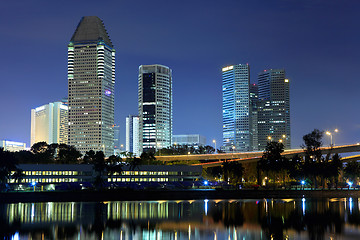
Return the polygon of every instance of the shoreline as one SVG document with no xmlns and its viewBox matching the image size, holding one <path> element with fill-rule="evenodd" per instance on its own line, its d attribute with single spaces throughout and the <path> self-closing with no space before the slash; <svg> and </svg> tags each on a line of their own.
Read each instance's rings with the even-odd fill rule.
<svg viewBox="0 0 360 240">
<path fill-rule="evenodd" d="M 266 198 L 281 199 L 318 198 L 346 198 L 351 197 L 356 198 L 360 198 L 360 190 L 274 190 L 249 190 L 245 189 L 241 190 L 216 190 L 212 189 L 180 190 L 139 190 L 117 189 L 115 190 L 80 191 L 26 192 L 12 192 L 0 193 L 0 203 L 13 203 L 44 202 L 93 202 L 116 201 L 144 201 L 167 200 L 181 200 L 224 199 L 262 199 Z"/>
</svg>

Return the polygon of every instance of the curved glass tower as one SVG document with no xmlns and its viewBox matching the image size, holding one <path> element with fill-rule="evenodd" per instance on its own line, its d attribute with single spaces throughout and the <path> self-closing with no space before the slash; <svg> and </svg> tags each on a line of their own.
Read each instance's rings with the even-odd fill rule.
<svg viewBox="0 0 360 240">
<path fill-rule="evenodd" d="M 114 96 L 115 74 L 115 51 L 101 19 L 95 16 L 87 16 L 82 18 L 68 45 L 68 91 L 69 95 L 68 99 L 69 103 L 69 145 L 73 145 L 84 154 L 87 151 L 91 150 L 104 152 L 107 157 L 114 153 L 114 133 L 113 129 L 114 123 Z"/>
</svg>

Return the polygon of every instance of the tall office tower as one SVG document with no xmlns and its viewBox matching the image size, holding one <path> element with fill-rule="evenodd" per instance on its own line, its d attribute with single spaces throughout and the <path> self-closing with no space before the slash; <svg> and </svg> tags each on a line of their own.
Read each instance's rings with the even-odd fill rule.
<svg viewBox="0 0 360 240">
<path fill-rule="evenodd" d="M 287 149 L 291 148 L 290 121 L 290 108 L 289 85 L 289 80 L 286 78 L 284 69 L 271 69 L 269 70 L 265 70 L 258 75 L 258 89 L 259 93 L 258 110 L 258 132 L 259 150 L 264 150 L 268 141 L 278 141 L 283 143 L 285 148 Z"/>
<path fill-rule="evenodd" d="M 68 45 L 68 74 L 69 128 L 69 145 L 73 145 L 84 154 L 90 150 L 103 151 L 107 157 L 114 153 L 114 96 L 115 74 L 115 51 L 101 19 L 95 16 L 88 16 L 82 18 Z"/>
<path fill-rule="evenodd" d="M 254 84 L 250 84 L 250 89 L 249 87 L 250 93 L 250 112 L 249 116 L 250 128 L 250 136 L 251 146 L 251 151 L 257 151 L 258 149 L 258 112 L 257 108 L 258 102 L 258 85 Z"/>
<path fill-rule="evenodd" d="M 139 134 L 139 118 L 138 116 L 130 115 L 127 117 L 126 118 L 126 151 L 134 153 L 136 156 L 140 156 L 141 152 L 140 154 Z"/>
<path fill-rule="evenodd" d="M 223 148 L 226 152 L 237 151 L 252 151 L 250 135 L 250 121 L 249 116 L 250 112 L 249 105 L 250 104 L 249 93 L 250 70 L 248 64 L 240 64 L 236 65 L 233 65 L 222 68 L 223 96 Z"/>
<path fill-rule="evenodd" d="M 41 142 L 47 142 L 48 144 L 57 143 L 61 143 L 68 144 L 68 106 L 60 102 L 54 102 L 36 108 L 31 110 L 31 147 L 34 143 Z"/>
<path fill-rule="evenodd" d="M 154 65 L 141 65 L 139 68 L 139 87 L 138 91 L 139 117 L 140 151 L 143 152 L 150 151 L 154 152 L 159 149 L 170 147 L 172 139 L 172 70 L 166 66 L 156 64 Z"/>
</svg>

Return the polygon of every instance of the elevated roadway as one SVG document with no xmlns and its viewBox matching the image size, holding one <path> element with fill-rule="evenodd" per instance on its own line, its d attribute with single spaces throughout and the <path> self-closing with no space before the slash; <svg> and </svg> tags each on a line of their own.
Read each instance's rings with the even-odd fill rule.
<svg viewBox="0 0 360 240">
<path fill-rule="evenodd" d="M 256 162 L 260 160 L 263 153 L 264 152 L 260 151 L 256 152 L 248 152 L 232 153 L 210 154 L 198 154 L 162 156 L 156 156 L 157 160 L 165 162 L 172 161 L 209 161 L 209 162 L 198 164 L 191 164 L 194 165 L 201 165 L 204 167 L 211 167 L 220 166 L 224 160 L 233 161 L 239 161 L 243 163 Z M 334 153 L 343 153 L 360 152 L 360 144 L 354 144 L 350 145 L 345 145 L 330 147 L 322 147 L 321 149 L 323 154 Z M 305 154 L 303 149 L 290 149 L 284 151 L 283 156 L 290 158 L 297 154 L 297 155 L 302 156 Z M 345 161 L 356 160 L 360 159 L 360 155 L 355 155 L 353 159 L 351 157 L 343 158 L 341 159 Z"/>
</svg>

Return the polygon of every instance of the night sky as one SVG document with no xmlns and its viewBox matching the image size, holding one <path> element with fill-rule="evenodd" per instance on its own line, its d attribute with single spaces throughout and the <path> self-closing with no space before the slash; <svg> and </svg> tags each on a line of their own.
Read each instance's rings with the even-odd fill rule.
<svg viewBox="0 0 360 240">
<path fill-rule="evenodd" d="M 360 100 L 359 62 L 360 58 L 360 1 L 354 0 L 220 0 L 189 0 L 175 1 L 171 0 L 135 1 L 3 1 L 0 7 L 0 41 L 2 48 L 0 62 L 1 83 L 0 90 L 0 139 L 30 143 L 30 109 L 67 97 L 67 45 L 82 16 L 96 15 L 102 19 L 116 50 L 115 122 L 121 126 L 121 142 L 125 144 L 125 117 L 130 114 L 137 114 L 137 78 L 139 64 L 161 64 L 169 66 L 173 71 L 173 134 L 200 134 L 206 136 L 209 144 L 215 138 L 219 147 L 222 140 L 222 90 L 221 67 L 231 64 L 249 63 L 251 71 L 251 82 L 256 82 L 258 72 L 270 68 L 284 68 L 290 81 L 292 148 L 298 148 L 302 142 L 302 136 L 315 128 L 323 130 L 340 129 L 334 138 L 336 144 L 347 144 L 359 142 L 360 124 L 359 104 Z M 325 136 L 324 143 L 329 144 L 329 137 Z"/>
</svg>

